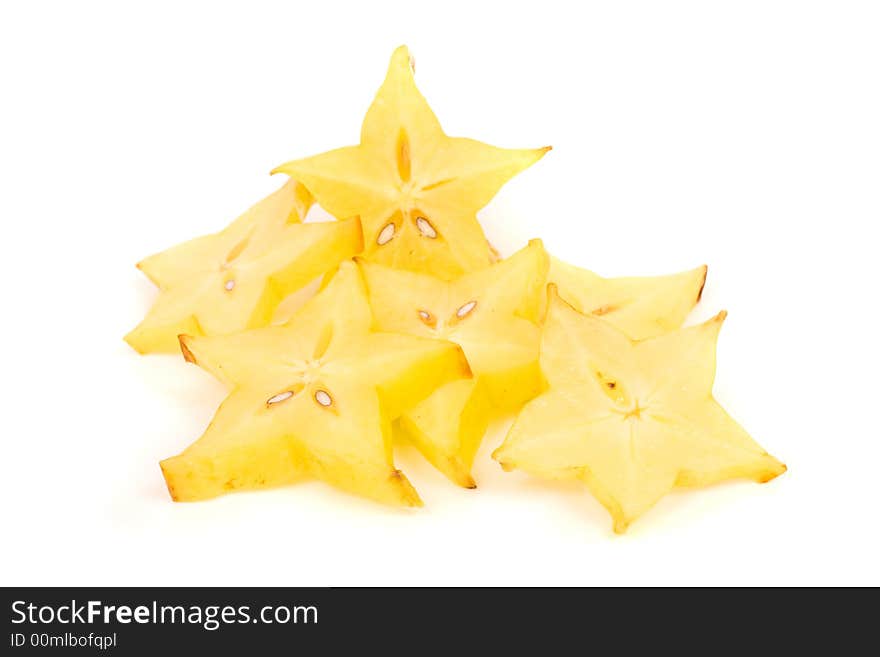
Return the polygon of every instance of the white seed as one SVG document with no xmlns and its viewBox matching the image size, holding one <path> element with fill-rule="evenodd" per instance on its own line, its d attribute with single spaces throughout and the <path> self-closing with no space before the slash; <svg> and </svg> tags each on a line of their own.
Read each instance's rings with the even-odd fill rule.
<svg viewBox="0 0 880 657">
<path fill-rule="evenodd" d="M 235 284 L 235 280 L 229 279 L 224 285 L 225 290 L 230 291 L 234 290 Z"/>
<path fill-rule="evenodd" d="M 435 239 L 437 236 L 437 232 L 435 229 L 427 219 L 423 217 L 418 217 L 416 220 L 416 224 L 418 229 L 422 235 L 431 239 Z"/>
<path fill-rule="evenodd" d="M 418 316 L 423 323 L 430 328 L 436 328 L 437 322 L 435 316 L 431 312 L 427 310 L 422 309 L 417 311 Z"/>
<path fill-rule="evenodd" d="M 268 405 L 273 405 L 285 401 L 293 396 L 293 391 L 284 391 L 277 394 L 268 399 L 266 403 Z"/>
<path fill-rule="evenodd" d="M 318 390 L 314 396 L 318 404 L 325 407 L 329 407 L 332 403 L 332 399 L 330 395 L 326 391 L 322 390 Z"/>
<path fill-rule="evenodd" d="M 458 308 L 456 312 L 456 316 L 461 319 L 468 315 L 473 311 L 477 304 L 477 300 L 472 300 Z"/>
<path fill-rule="evenodd" d="M 389 242 L 394 236 L 396 231 L 395 223 L 391 222 L 386 224 L 380 232 L 377 239 L 377 243 L 381 246 Z"/>
</svg>

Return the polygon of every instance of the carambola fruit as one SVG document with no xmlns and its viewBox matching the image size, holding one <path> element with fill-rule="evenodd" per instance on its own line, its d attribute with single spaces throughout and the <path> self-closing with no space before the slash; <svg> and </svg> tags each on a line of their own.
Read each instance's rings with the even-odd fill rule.
<svg viewBox="0 0 880 657">
<path fill-rule="evenodd" d="M 612 515 L 614 530 L 620 533 L 671 490 L 738 478 L 767 482 L 785 471 L 785 466 L 767 453 L 714 401 L 715 345 L 725 312 L 698 326 L 680 328 L 702 293 L 707 267 L 656 277 L 606 278 L 548 256 L 539 239 L 503 261 L 484 236 L 476 215 L 508 180 L 541 158 L 549 149 L 504 149 L 446 135 L 415 84 L 413 62 L 406 47 L 393 52 L 387 75 L 363 121 L 359 144 L 277 166 L 292 179 L 219 233 L 193 240 L 141 261 L 138 266 L 161 290 L 154 307 L 125 339 L 141 353 L 176 350 L 226 384 L 230 391 L 203 435 L 181 453 L 160 463 L 172 499 L 186 502 L 316 478 L 355 494 L 393 505 L 420 506 L 419 495 L 393 463 L 393 439 L 412 443 L 441 473 L 460 486 L 476 487 L 470 469 L 490 420 L 506 411 L 519 412 L 505 440 L 492 456 L 507 470 L 518 469 L 540 477 L 581 481 Z M 301 223 L 314 200 L 338 220 L 324 223 Z M 304 306 L 300 305 L 317 277 L 322 287 Z"/>
<path fill-rule="evenodd" d="M 786 467 L 760 447 L 712 397 L 716 340 L 726 313 L 722 312 L 708 322 L 637 342 L 603 319 L 580 313 L 561 299 L 551 284 L 549 309 L 541 345 L 540 365 L 549 389 L 525 405 L 494 457 L 506 469 L 520 469 L 540 477 L 581 480 L 613 517 L 615 531 L 620 533 L 673 488 L 702 486 L 733 478 L 746 478 L 765 483 L 784 472 Z"/>
<path fill-rule="evenodd" d="M 301 181 L 325 210 L 339 218 L 359 216 L 364 228 L 364 258 L 398 268 L 409 269 L 448 278 L 490 265 L 494 257 L 475 215 L 509 179 L 541 158 L 550 149 L 503 149 L 469 139 L 447 136 L 414 82 L 413 65 L 407 48 L 402 46 L 393 53 L 387 75 L 363 121 L 360 143 L 281 165 L 275 169 Z"/>
<path fill-rule="evenodd" d="M 556 258 L 552 258 L 548 280 L 556 285 L 560 296 L 580 312 L 600 317 L 615 326 L 634 339 L 653 337 L 679 328 L 701 296 L 706 279 L 707 267 L 703 266 L 691 270 L 665 276 L 604 278 L 588 270 L 571 265 Z"/>
<path fill-rule="evenodd" d="M 179 501 L 201 500 L 234 491 L 274 487 L 307 478 L 317 478 L 346 491 L 389 504 L 415 506 L 422 503 L 407 479 L 393 464 L 391 422 L 447 382 L 471 376 L 461 347 L 447 341 L 372 331 L 372 317 L 359 270 L 352 262 L 344 262 L 328 286 L 307 304 L 286 325 L 252 330 L 229 336 L 180 338 L 184 356 L 230 386 L 231 390 L 204 434 L 181 454 L 160 463 L 172 498 Z"/>
<path fill-rule="evenodd" d="M 449 382 L 400 418 L 399 433 L 413 443 L 430 462 L 454 482 L 465 487 L 476 487 L 469 471 L 493 410 L 514 409 L 538 393 L 541 385 L 538 358 L 540 331 L 538 323 L 539 305 L 543 292 L 550 261 L 539 239 L 533 241 L 524 249 L 491 267 L 465 275 L 449 282 L 424 274 L 400 270 L 369 262 L 360 261 L 377 327 L 381 330 L 450 340 L 462 346 L 474 376 L 473 380 Z"/>
<path fill-rule="evenodd" d="M 179 349 L 178 335 L 222 335 L 270 324 L 275 307 L 286 297 L 362 249 L 362 235 L 359 221 L 354 219 L 338 222 L 300 223 L 311 202 L 311 197 L 301 185 L 292 181 L 254 206 L 220 233 L 197 238 L 145 259 L 138 266 L 159 288 L 159 296 L 143 321 L 124 338 L 139 353 L 174 352 Z"/>
</svg>

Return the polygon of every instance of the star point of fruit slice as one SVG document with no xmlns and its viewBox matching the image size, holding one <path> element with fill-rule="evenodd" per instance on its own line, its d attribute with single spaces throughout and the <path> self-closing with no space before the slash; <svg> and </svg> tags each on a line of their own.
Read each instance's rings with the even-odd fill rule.
<svg viewBox="0 0 880 657">
<path fill-rule="evenodd" d="M 417 506 L 422 502 L 405 476 L 395 468 L 392 457 L 391 422 L 445 383 L 471 375 L 461 347 L 446 341 L 372 331 L 372 317 L 360 273 L 351 261 L 344 262 L 326 289 L 307 303 L 286 325 L 252 330 L 233 335 L 209 337 L 181 336 L 183 355 L 228 385 L 232 389 L 203 435 L 181 454 L 160 463 L 171 497 L 178 501 L 202 500 L 236 490 L 262 489 L 315 477 L 343 490 L 389 504 Z"/>
<path fill-rule="evenodd" d="M 580 479 L 613 516 L 615 532 L 620 533 L 673 488 L 702 486 L 739 477 L 764 483 L 785 472 L 785 466 L 761 448 L 712 396 L 717 335 L 727 313 L 723 312 L 705 323 L 636 342 L 605 320 L 580 313 L 560 298 L 551 284 L 550 303 L 541 349 L 541 366 L 549 389 L 524 406 L 504 442 L 492 456 L 506 469 L 520 469 L 540 477 Z"/>
<path fill-rule="evenodd" d="M 480 379 L 455 381 L 444 385 L 410 411 L 400 417 L 397 428 L 399 441 L 411 444 L 439 471 L 455 484 L 464 488 L 475 489 L 477 485 L 471 473 L 475 456 L 489 423 L 493 409 L 488 399 L 484 384 Z"/>
<path fill-rule="evenodd" d="M 541 158 L 550 149 L 503 149 L 469 139 L 450 137 L 443 132 L 438 120 L 415 85 L 411 57 L 403 45 L 394 52 L 384 81 L 367 113 L 362 126 L 360 144 L 283 164 L 272 172 L 284 172 L 303 182 L 323 208 L 336 217 L 360 216 L 364 229 L 364 256 L 370 260 L 398 268 L 417 270 L 447 279 L 492 263 L 491 249 L 476 218 L 476 212 L 486 205 L 508 180 Z"/>
<path fill-rule="evenodd" d="M 159 296 L 143 321 L 124 338 L 139 353 L 172 352 L 178 349 L 178 334 L 219 335 L 267 325 L 276 306 L 288 295 L 362 249 L 362 234 L 359 220 L 352 219 L 341 222 L 300 223 L 312 199 L 302 186 L 292 181 L 254 206 L 220 233 L 197 238 L 145 259 L 138 266 L 159 288 Z"/>
<path fill-rule="evenodd" d="M 223 253 L 225 260 L 233 260 L 246 245 L 261 247 L 264 242 L 272 240 L 279 229 L 285 225 L 301 223 L 313 204 L 313 197 L 302 184 L 292 179 L 276 191 L 252 206 L 220 232 L 195 238 L 143 259 L 135 265 L 159 288 L 166 289 L 192 277 L 192 261 L 200 261 L 210 257 L 215 259 L 218 252 Z"/>
<path fill-rule="evenodd" d="M 379 329 L 412 335 L 448 339 L 462 346 L 474 375 L 473 381 L 458 381 L 446 384 L 400 418 L 399 429 L 433 465 L 455 483 L 470 488 L 475 486 L 469 471 L 493 410 L 514 407 L 537 394 L 541 386 L 538 358 L 540 331 L 538 324 L 539 305 L 550 261 L 539 239 L 534 241 L 509 258 L 485 269 L 448 281 L 424 274 L 389 268 L 379 264 L 359 260 L 367 286 L 376 325 Z"/>
<path fill-rule="evenodd" d="M 634 339 L 654 337 L 679 328 L 701 297 L 707 274 L 707 267 L 703 266 L 690 270 L 663 276 L 604 278 L 588 270 L 571 265 L 554 257 L 551 261 L 549 280 L 557 286 L 560 296 L 581 312 L 601 317 L 615 326 Z"/>
</svg>

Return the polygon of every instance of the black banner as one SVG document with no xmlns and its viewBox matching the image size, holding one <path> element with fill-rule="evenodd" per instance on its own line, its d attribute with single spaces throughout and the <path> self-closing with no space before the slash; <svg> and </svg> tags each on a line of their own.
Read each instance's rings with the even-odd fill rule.
<svg viewBox="0 0 880 657">
<path fill-rule="evenodd" d="M 345 648 L 393 653 L 449 650 L 456 654 L 468 654 L 477 643 L 499 648 L 503 646 L 547 652 L 587 651 L 611 644 L 625 649 L 648 638 L 656 650 L 679 650 L 694 641 L 709 641 L 705 649 L 740 647 L 765 653 L 773 647 L 788 648 L 799 639 L 833 635 L 838 650 L 873 624 L 868 609 L 824 601 L 790 591 L 615 589 L 375 589 L 243 588 L 2 588 L 4 631 L 0 655 L 27 653 L 136 655 L 170 651 L 174 656 L 188 650 L 289 655 L 306 649 L 309 654 L 333 654 Z"/>
</svg>

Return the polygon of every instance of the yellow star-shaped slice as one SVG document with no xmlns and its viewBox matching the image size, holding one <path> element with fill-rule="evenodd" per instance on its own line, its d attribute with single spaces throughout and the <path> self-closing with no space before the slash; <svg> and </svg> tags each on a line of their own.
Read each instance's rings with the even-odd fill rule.
<svg viewBox="0 0 880 657">
<path fill-rule="evenodd" d="M 615 532 L 620 533 L 673 488 L 702 486 L 734 478 L 746 478 L 765 483 L 784 472 L 786 467 L 760 447 L 712 397 L 717 336 L 726 314 L 722 313 L 706 323 L 636 342 L 605 320 L 579 313 L 560 298 L 551 284 L 550 304 L 541 346 L 540 364 L 549 389 L 524 406 L 505 440 L 492 456 L 506 469 L 520 469 L 541 477 L 581 479 L 613 516 Z"/>
<path fill-rule="evenodd" d="M 302 185 L 290 181 L 280 189 L 254 206 L 220 233 L 197 238 L 145 259 L 137 266 L 160 288 L 159 296 L 143 321 L 124 338 L 140 353 L 178 351 L 178 335 L 221 335 L 269 324 L 276 306 L 287 296 L 362 249 L 362 235 L 359 220 L 306 224 L 300 222 L 311 203 L 311 197 Z"/>
<path fill-rule="evenodd" d="M 703 266 L 695 269 L 665 276 L 604 278 L 588 270 L 577 267 L 552 257 L 548 280 L 556 285 L 560 296 L 580 312 L 600 317 L 615 326 L 634 339 L 654 337 L 679 328 L 701 296 L 706 279 L 707 267 Z"/>
<path fill-rule="evenodd" d="M 493 409 L 515 407 L 539 393 L 541 384 L 538 360 L 540 337 L 538 314 L 549 265 L 548 257 L 540 241 L 534 240 L 518 253 L 488 268 L 464 275 L 450 282 L 424 274 L 396 269 L 373 263 L 361 261 L 376 324 L 380 330 L 451 340 L 463 347 L 475 379 L 448 383 L 401 417 L 399 429 L 435 467 L 457 484 L 471 488 L 475 486 L 470 471 L 475 453 L 484 434 Z"/>
<path fill-rule="evenodd" d="M 364 256 L 369 260 L 448 278 L 490 265 L 492 253 L 475 215 L 509 179 L 541 158 L 548 149 L 501 149 L 474 140 L 447 136 L 414 82 L 412 62 L 406 46 L 394 51 L 387 75 L 363 121 L 360 144 L 280 165 L 274 172 L 285 172 L 304 183 L 322 207 L 337 217 L 360 216 L 364 229 Z"/>
<path fill-rule="evenodd" d="M 416 506 L 422 502 L 404 475 L 393 466 L 391 422 L 445 383 L 471 375 L 460 347 L 450 342 L 372 331 L 372 318 L 361 276 L 354 262 L 344 262 L 328 286 L 301 309 L 288 324 L 219 337 L 180 337 L 184 356 L 229 385 L 231 390 L 202 437 L 180 454 L 160 463 L 172 498 L 179 501 L 202 500 L 232 491 L 273 487 L 313 477 L 347 491 L 389 504 Z"/>
</svg>

